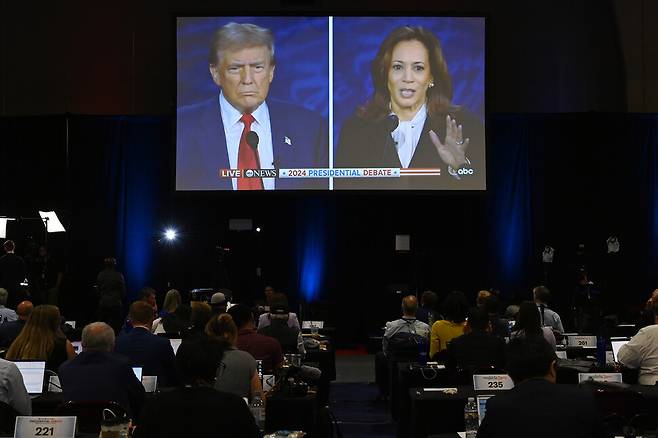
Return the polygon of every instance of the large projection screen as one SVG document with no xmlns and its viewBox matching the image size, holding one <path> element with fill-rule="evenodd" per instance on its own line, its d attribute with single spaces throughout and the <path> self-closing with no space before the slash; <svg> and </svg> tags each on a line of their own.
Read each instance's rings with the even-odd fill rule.
<svg viewBox="0 0 658 438">
<path fill-rule="evenodd" d="M 485 17 L 274 17 L 177 17 L 176 35 L 177 49 L 176 160 L 175 187 L 177 191 L 292 190 L 486 190 L 485 115 Z"/>
</svg>

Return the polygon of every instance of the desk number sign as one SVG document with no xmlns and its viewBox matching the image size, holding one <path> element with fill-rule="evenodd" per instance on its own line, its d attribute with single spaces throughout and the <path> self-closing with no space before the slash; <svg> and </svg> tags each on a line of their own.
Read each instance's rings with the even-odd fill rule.
<svg viewBox="0 0 658 438">
<path fill-rule="evenodd" d="M 493 374 L 489 375 L 473 375 L 473 382 L 474 390 L 478 391 L 487 390 L 508 390 L 513 388 L 514 386 L 513 382 L 509 375 L 503 374 Z"/>
<path fill-rule="evenodd" d="M 584 381 L 592 380 L 596 382 L 604 383 L 608 382 L 615 383 L 622 383 L 622 373 L 578 373 L 579 384 Z"/>
<path fill-rule="evenodd" d="M 43 437 L 54 438 L 75 438 L 76 422 L 76 417 L 72 416 L 58 417 L 55 416 L 43 417 L 17 416 L 16 420 L 14 438 L 39 438 Z"/>
<path fill-rule="evenodd" d="M 596 336 L 567 336 L 568 347 L 597 347 L 597 340 Z"/>
</svg>

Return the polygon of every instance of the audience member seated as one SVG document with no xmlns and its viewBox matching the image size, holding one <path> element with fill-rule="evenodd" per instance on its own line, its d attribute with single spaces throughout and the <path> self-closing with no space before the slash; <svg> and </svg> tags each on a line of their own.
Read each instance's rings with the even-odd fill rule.
<svg viewBox="0 0 658 438">
<path fill-rule="evenodd" d="M 382 350 L 387 356 L 396 350 L 398 344 L 408 345 L 407 339 L 411 339 L 413 344 L 416 345 L 418 341 L 417 337 L 427 340 L 429 336 L 429 325 L 415 318 L 418 307 L 417 297 L 411 295 L 403 297 L 401 306 L 402 312 L 402 318 L 392 321 L 387 322 L 384 334 L 382 340 Z M 419 347 L 415 347 L 416 353 Z"/>
<path fill-rule="evenodd" d="M 213 388 L 218 363 L 222 360 L 222 350 L 217 340 L 207 336 L 193 336 L 184 340 L 178 350 L 176 358 L 176 365 L 183 385 L 173 390 L 158 393 L 145 404 L 133 436 L 137 438 L 147 437 L 169 438 L 192 437 L 241 438 L 259 438 L 261 434 L 247 405 L 242 399 L 234 394 L 218 391 Z"/>
<path fill-rule="evenodd" d="M 490 291 L 486 290 L 480 290 L 477 295 L 476 298 L 476 306 L 481 308 L 485 308 L 484 307 L 487 301 L 492 295 Z"/>
<path fill-rule="evenodd" d="M 238 336 L 238 330 L 231 315 L 225 313 L 214 316 L 208 323 L 205 330 L 207 335 L 217 339 L 221 342 L 219 347 L 223 353 L 217 369 L 217 376 L 214 386 L 217 390 L 230 393 L 250 399 L 252 394 L 256 394 L 262 392 L 261 382 L 257 370 L 257 364 L 252 354 L 236 349 L 236 344 Z"/>
<path fill-rule="evenodd" d="M 491 325 L 491 334 L 500 338 L 504 338 L 508 336 L 509 332 L 509 321 L 506 319 L 500 318 L 498 311 L 499 311 L 500 302 L 497 295 L 491 294 L 485 301 L 482 308 L 485 309 L 488 314 L 489 321 Z"/>
<path fill-rule="evenodd" d="M 25 387 L 22 375 L 15 364 L 4 359 L 0 359 L 0 401 L 9 405 L 19 414 L 28 416 L 32 414 L 32 407 L 30 398 Z"/>
<path fill-rule="evenodd" d="M 173 334 L 179 334 L 181 338 L 187 336 L 191 323 L 191 305 L 183 304 L 179 306 L 173 314 L 169 314 L 164 317 L 163 316 L 162 325 L 166 333 Z"/>
<path fill-rule="evenodd" d="M 443 303 L 443 314 L 445 319 L 437 321 L 431 326 L 430 345 L 430 357 L 435 359 L 438 354 L 440 359 L 444 355 L 450 341 L 464 333 L 464 323 L 468 306 L 467 301 L 463 293 L 459 291 L 452 291 L 446 298 Z"/>
<path fill-rule="evenodd" d="M 281 346 L 277 340 L 270 337 L 258 334 L 254 325 L 253 315 L 250 309 L 246 305 L 238 304 L 229 308 L 228 313 L 233 319 L 238 329 L 238 337 L 236 345 L 241 350 L 248 352 L 257 360 L 263 360 L 263 369 L 265 374 L 273 374 L 276 370 L 280 368 L 283 362 L 283 356 Z"/>
<path fill-rule="evenodd" d="M 225 294 L 221 292 L 216 292 L 211 297 L 210 304 L 212 312 L 213 318 L 220 315 L 226 313 L 228 304 Z"/>
<path fill-rule="evenodd" d="M 515 304 L 511 304 L 506 307 L 504 314 L 504 318 L 508 320 L 509 321 L 516 321 L 519 312 L 520 306 Z"/>
<path fill-rule="evenodd" d="M 27 320 L 32 312 L 33 308 L 33 304 L 29 301 L 23 301 L 17 305 L 16 312 L 18 316 L 18 320 L 5 323 L 0 325 L 0 347 L 7 348 L 18 336 L 25 325 Z"/>
<path fill-rule="evenodd" d="M 642 385 L 655 385 L 658 381 L 658 299 L 653 304 L 654 324 L 643 328 L 626 344 L 621 347 L 618 353 L 618 362 L 629 368 L 640 370 L 638 379 L 638 383 Z"/>
<path fill-rule="evenodd" d="M 257 333 L 274 338 L 279 342 L 284 353 L 298 353 L 305 354 L 303 339 L 301 335 L 301 331 L 297 328 L 289 325 L 290 313 L 286 302 L 273 300 L 270 308 L 268 324 L 263 327 L 259 327 Z"/>
<path fill-rule="evenodd" d="M 16 321 L 18 318 L 17 313 L 13 310 L 9 308 L 5 307 L 7 303 L 8 297 L 8 292 L 5 288 L 0 288 L 0 325 L 9 322 Z"/>
<path fill-rule="evenodd" d="M 543 327 L 548 327 L 559 333 L 564 333 L 564 328 L 560 316 L 554 311 L 548 308 L 548 303 L 550 300 L 551 295 L 549 289 L 546 287 L 541 285 L 533 288 L 533 293 L 534 301 L 540 313 L 540 322 Z"/>
<path fill-rule="evenodd" d="M 573 386 L 556 384 L 556 367 L 557 359 L 553 349 L 542 336 L 512 339 L 506 351 L 508 373 L 516 386 L 510 391 L 496 391 L 496 395 L 487 401 L 486 414 L 477 434 L 477 438 L 503 437 L 518 438 L 591 437 L 605 437 L 602 422 L 597 411 L 594 398 L 590 391 Z M 533 304 L 533 312 L 537 312 Z"/>
<path fill-rule="evenodd" d="M 116 340 L 115 351 L 129 358 L 132 366 L 143 366 L 142 374 L 146 376 L 157 376 L 157 383 L 159 387 L 173 386 L 177 384 L 177 378 L 174 361 L 175 357 L 169 340 L 151 333 L 151 327 L 153 320 L 152 308 L 147 302 L 137 301 L 130 306 L 129 315 L 134 329 L 127 333 L 121 334 Z"/>
<path fill-rule="evenodd" d="M 375 379 L 379 390 L 378 399 L 385 399 L 389 393 L 389 367 L 391 360 L 407 359 L 416 361 L 419 351 L 418 342 L 426 343 L 429 336 L 429 325 L 416 318 L 418 307 L 417 299 L 413 294 L 403 297 L 401 304 L 402 318 L 387 322 L 382 339 L 382 351 L 375 354 Z"/>
<path fill-rule="evenodd" d="M 204 333 L 206 325 L 211 318 L 212 313 L 209 303 L 196 301 L 191 303 L 190 324 L 189 333 L 190 335 L 195 334 Z"/>
<path fill-rule="evenodd" d="M 556 340 L 551 328 L 547 327 L 542 327 L 540 321 L 540 315 L 534 303 L 529 301 L 527 301 L 521 304 L 517 320 L 514 326 L 511 334 L 511 338 L 527 337 L 543 337 L 555 351 L 556 348 Z"/>
<path fill-rule="evenodd" d="M 72 360 L 65 363 L 59 368 L 59 377 L 63 392 L 63 398 L 67 401 L 113 401 L 121 405 L 134 418 L 140 411 L 145 398 L 144 387 L 135 375 L 129 362 L 128 358 L 114 352 L 115 340 L 114 330 L 107 324 L 102 322 L 96 322 L 86 325 L 82 332 L 82 352 Z"/>
<path fill-rule="evenodd" d="M 154 319 L 158 318 L 158 309 L 156 299 L 157 294 L 156 290 L 151 287 L 147 287 L 142 288 L 139 292 L 139 300 L 148 303 L 152 307 L 153 311 Z M 132 331 L 132 323 L 128 317 L 124 322 L 124 324 L 119 333 L 126 333 Z"/>
<path fill-rule="evenodd" d="M 63 334 L 60 325 L 60 316 L 59 309 L 53 305 L 39 305 L 34 308 L 24 327 L 7 352 L 6 359 L 11 360 L 46 360 L 46 369 L 56 371 L 62 363 L 76 356 L 72 345 Z"/>
<path fill-rule="evenodd" d="M 274 293 L 269 296 L 268 304 L 271 312 L 272 306 L 278 303 L 285 303 L 286 306 L 288 306 L 288 301 L 286 295 L 282 293 Z M 271 317 L 271 313 L 265 313 L 260 315 L 258 323 L 258 328 L 261 329 L 270 325 Z M 289 316 L 287 324 L 291 327 L 294 327 L 300 330 L 300 326 L 299 321 L 297 315 L 293 312 L 289 312 Z"/>
<path fill-rule="evenodd" d="M 166 333 L 162 323 L 163 319 L 169 315 L 173 314 L 180 305 L 182 305 L 182 299 L 179 291 L 175 289 L 172 289 L 167 292 L 163 304 L 163 308 L 158 318 L 153 321 L 152 328 L 152 333 Z"/>
<path fill-rule="evenodd" d="M 464 335 L 454 338 L 448 346 L 446 366 L 451 370 L 469 375 L 489 367 L 493 367 L 497 370 L 503 370 L 505 365 L 505 341 L 491 334 L 491 326 L 488 313 L 484 308 L 470 308 Z"/>
<path fill-rule="evenodd" d="M 437 294 L 429 290 L 424 292 L 421 297 L 421 305 L 418 309 L 416 313 L 416 318 L 421 321 L 427 324 L 431 327 L 434 322 L 443 318 L 437 310 L 438 298 Z"/>
</svg>

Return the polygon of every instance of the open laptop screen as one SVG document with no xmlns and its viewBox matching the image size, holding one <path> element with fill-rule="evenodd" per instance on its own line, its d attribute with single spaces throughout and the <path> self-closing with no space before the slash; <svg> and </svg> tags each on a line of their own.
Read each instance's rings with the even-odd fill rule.
<svg viewBox="0 0 658 438">
<path fill-rule="evenodd" d="M 478 416 L 479 424 L 481 424 L 485 416 L 486 412 L 486 404 L 488 399 L 494 396 L 492 395 L 480 395 L 482 396 L 477 396 L 477 404 Z"/>
<path fill-rule="evenodd" d="M 17 366 L 22 375 L 25 386 L 28 394 L 42 394 L 43 390 L 44 377 L 45 373 L 45 361 L 18 361 L 14 362 Z"/>
<path fill-rule="evenodd" d="M 137 378 L 141 383 L 142 380 L 142 367 L 132 367 L 134 373 Z"/>
<path fill-rule="evenodd" d="M 629 340 L 614 340 L 612 341 L 611 342 L 612 348 L 614 361 L 617 362 L 618 360 L 618 353 L 621 347 L 622 346 L 629 342 Z"/>
<path fill-rule="evenodd" d="M 182 339 L 169 339 L 171 346 L 173 350 L 174 354 L 176 354 L 179 347 L 181 345 Z"/>
</svg>

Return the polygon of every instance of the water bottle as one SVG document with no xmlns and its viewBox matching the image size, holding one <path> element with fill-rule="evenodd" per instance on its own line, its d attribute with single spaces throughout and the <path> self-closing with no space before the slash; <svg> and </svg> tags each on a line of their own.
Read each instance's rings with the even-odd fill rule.
<svg viewBox="0 0 658 438">
<path fill-rule="evenodd" d="M 261 393 L 256 393 L 253 397 L 250 405 L 250 409 L 255 420 L 257 426 L 262 432 L 265 428 L 265 406 L 262 397 Z"/>
<path fill-rule="evenodd" d="M 479 424 L 477 408 L 476 402 L 474 397 L 469 397 L 464 409 L 464 419 L 466 438 L 474 438 L 476 437 Z"/>
</svg>

